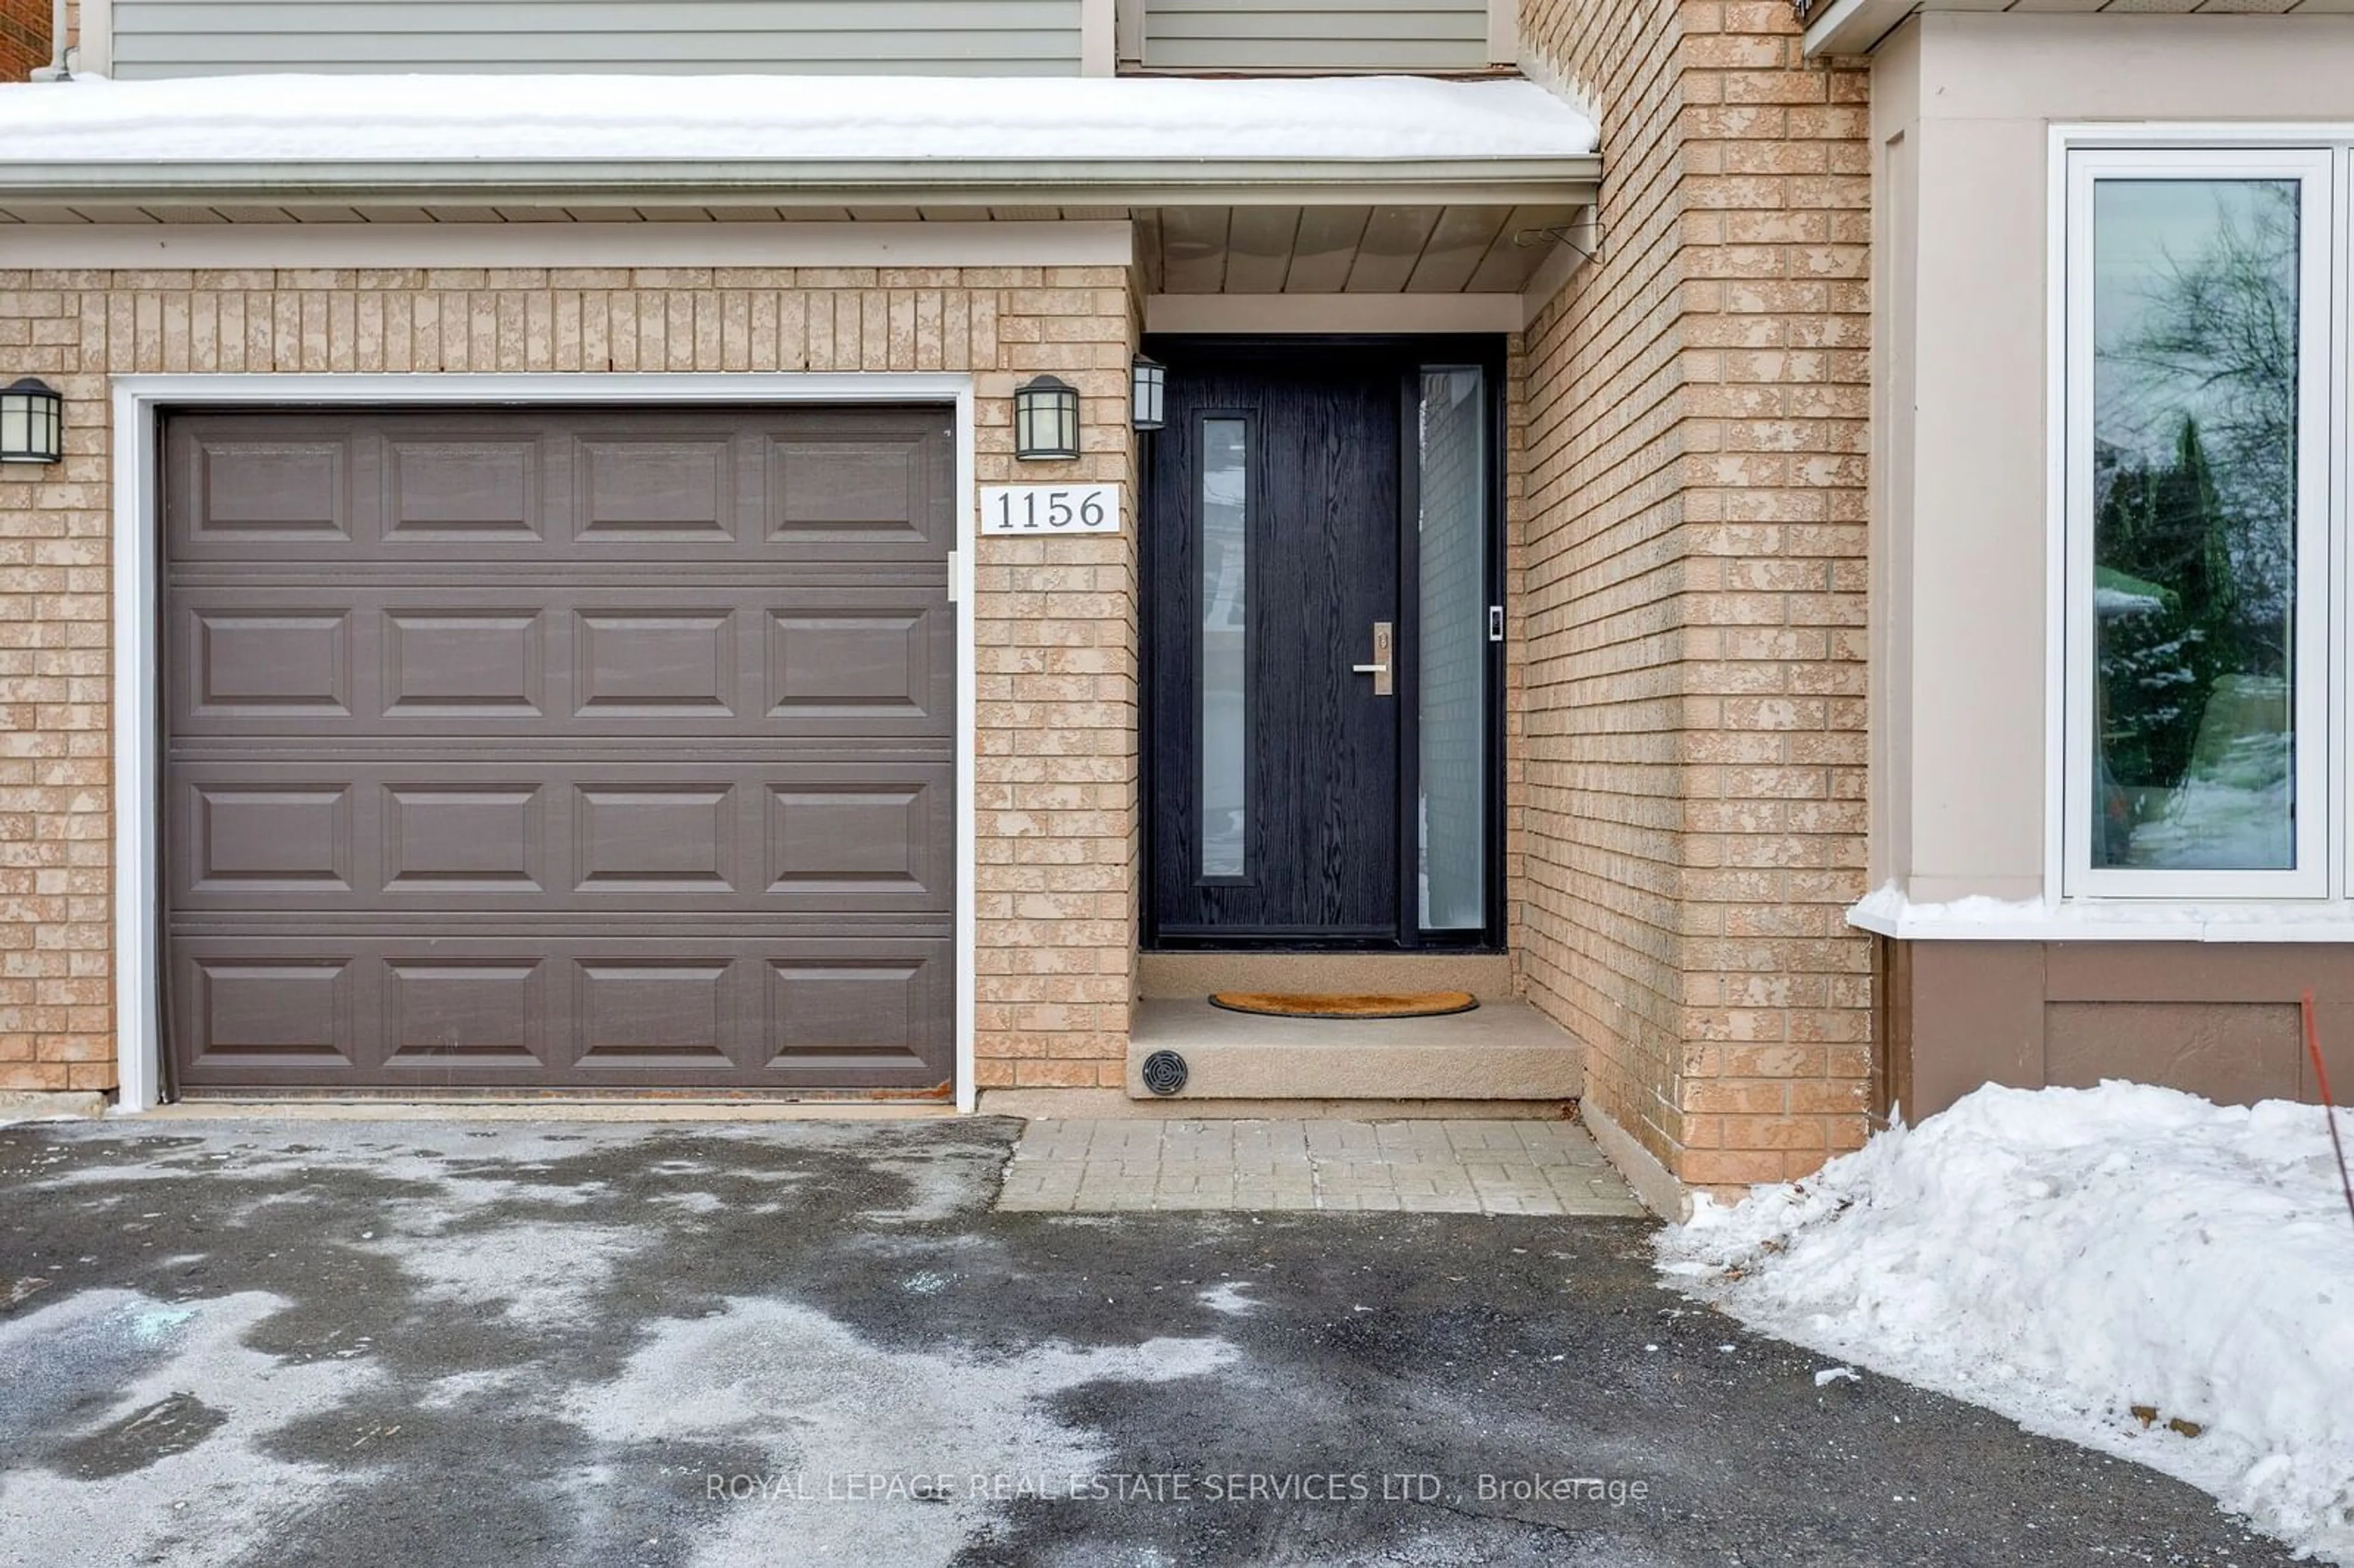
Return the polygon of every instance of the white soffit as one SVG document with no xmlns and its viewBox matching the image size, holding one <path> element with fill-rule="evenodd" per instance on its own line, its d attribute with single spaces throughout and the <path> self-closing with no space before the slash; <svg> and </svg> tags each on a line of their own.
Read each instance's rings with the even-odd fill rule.
<svg viewBox="0 0 2354 1568">
<path fill-rule="evenodd" d="M 1803 48 L 1808 56 L 1866 54 L 1919 7 L 1919 0 L 1815 0 L 1805 13 Z"/>
<path fill-rule="evenodd" d="M 275 75 L 130 82 L 94 79 L 0 87 L 0 193 L 83 197 L 135 191 L 302 190 L 313 200 L 342 191 L 508 191 L 541 195 L 650 188 L 707 192 L 755 189 L 911 191 L 1206 189 L 1393 183 L 1436 192 L 1452 185 L 1568 186 L 1596 178 L 1595 122 L 1530 81 L 1420 79 L 979 78 Z"/>
<path fill-rule="evenodd" d="M 1570 206 L 1438 206 L 1341 204 L 1308 207 L 1257 205 L 1220 207 L 1177 206 L 1137 210 L 1139 249 L 1153 292 L 1175 296 L 1517 293 L 1560 247 L 1555 238 L 1580 209 Z"/>
<path fill-rule="evenodd" d="M 1804 49 L 1808 56 L 1867 55 L 1899 25 L 1915 13 L 1931 12 L 2099 15 L 2147 16 L 2151 15 L 2264 16 L 2342 16 L 2354 12 L 2354 0 L 1816 0 L 1805 9 Z"/>
</svg>

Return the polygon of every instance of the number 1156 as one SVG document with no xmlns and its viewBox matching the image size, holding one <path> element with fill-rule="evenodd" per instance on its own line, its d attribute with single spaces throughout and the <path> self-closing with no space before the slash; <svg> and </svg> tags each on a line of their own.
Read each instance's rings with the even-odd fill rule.
<svg viewBox="0 0 2354 1568">
<path fill-rule="evenodd" d="M 1043 486 L 992 487 L 983 497 L 983 524 L 985 532 L 1005 534 L 1041 532 L 1082 533 L 1116 532 L 1119 526 L 1116 493 L 1111 486 L 1061 488 Z"/>
</svg>

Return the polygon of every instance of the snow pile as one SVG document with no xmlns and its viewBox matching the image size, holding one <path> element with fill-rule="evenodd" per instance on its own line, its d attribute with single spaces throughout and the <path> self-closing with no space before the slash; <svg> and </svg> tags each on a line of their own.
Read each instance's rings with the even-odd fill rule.
<svg viewBox="0 0 2354 1568">
<path fill-rule="evenodd" d="M 1755 1329 L 1997 1410 L 2033 1430 L 2137 1461 L 2205 1489 L 2295 1547 L 2354 1564 L 2354 1235 L 2320 1108 L 2281 1101 L 2229 1108 L 2168 1088 L 2112 1082 L 2092 1090 L 1984 1088 L 1913 1128 L 1899 1127 L 1803 1181 L 1759 1189 L 1736 1207 L 1708 1204 L 1661 1239 L 1662 1271 Z M 2354 1144 L 2354 1114 L 2340 1111 L 2341 1135 Z"/>
<path fill-rule="evenodd" d="M 1450 81 L 1405 78 L 1278 79 L 880 77 L 461 75 L 337 76 L 288 74 L 129 82 L 99 79 L 0 88 L 0 164 L 556 160 L 1013 161 L 1369 160 L 1564 157 L 1592 154 L 1599 137 L 1594 122 L 1528 80 Z"/>
</svg>

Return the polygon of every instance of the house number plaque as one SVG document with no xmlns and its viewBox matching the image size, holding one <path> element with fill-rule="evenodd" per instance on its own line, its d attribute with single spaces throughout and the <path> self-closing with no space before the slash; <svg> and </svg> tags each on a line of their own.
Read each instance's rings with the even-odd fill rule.
<svg viewBox="0 0 2354 1568">
<path fill-rule="evenodd" d="M 992 535 L 1049 536 L 1057 535 L 1117 534 L 1121 530 L 1119 486 L 1105 483 L 1075 485 L 1015 485 L 984 486 L 981 489 L 981 533 Z"/>
</svg>

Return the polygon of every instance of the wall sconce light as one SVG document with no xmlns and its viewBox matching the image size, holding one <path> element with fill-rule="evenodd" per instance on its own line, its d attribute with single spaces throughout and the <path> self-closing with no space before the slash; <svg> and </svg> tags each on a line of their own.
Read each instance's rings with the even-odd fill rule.
<svg viewBox="0 0 2354 1568">
<path fill-rule="evenodd" d="M 1161 364 L 1147 356 L 1138 355 L 1132 363 L 1132 424 L 1139 432 L 1161 429 L 1165 422 L 1166 368 Z"/>
<path fill-rule="evenodd" d="M 61 461 L 62 397 L 37 378 L 25 377 L 0 390 L 0 462 L 53 464 Z"/>
<path fill-rule="evenodd" d="M 1079 395 L 1076 388 L 1051 375 L 1041 375 L 1015 390 L 1016 458 L 1025 461 L 1050 461 L 1076 459 L 1079 454 Z"/>
</svg>

